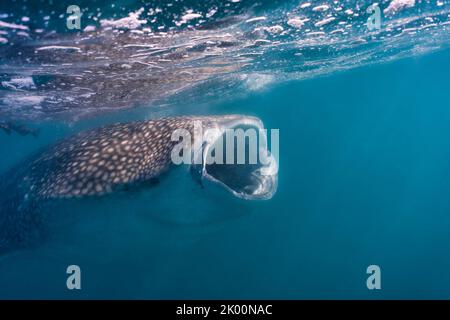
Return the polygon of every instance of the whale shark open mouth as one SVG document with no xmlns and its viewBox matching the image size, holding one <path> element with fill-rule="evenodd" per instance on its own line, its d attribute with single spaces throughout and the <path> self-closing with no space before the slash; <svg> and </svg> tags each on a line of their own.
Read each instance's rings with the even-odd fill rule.
<svg viewBox="0 0 450 320">
<path fill-rule="evenodd" d="M 237 197 L 248 200 L 266 200 L 272 198 L 277 189 L 278 177 L 278 162 L 276 158 L 269 150 L 266 131 L 259 119 L 251 117 L 233 116 L 218 122 L 204 134 L 202 149 L 202 160 L 200 165 L 192 165 L 201 181 L 211 182 L 220 185 Z M 271 141 L 273 150 L 274 141 Z"/>
</svg>

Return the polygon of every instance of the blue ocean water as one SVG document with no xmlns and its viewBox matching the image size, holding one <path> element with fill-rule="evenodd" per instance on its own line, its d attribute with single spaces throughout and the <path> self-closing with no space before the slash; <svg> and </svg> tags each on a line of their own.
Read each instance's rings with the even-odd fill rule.
<svg viewBox="0 0 450 320">
<path fill-rule="evenodd" d="M 29 126 L 40 128 L 40 137 L 0 134 L 0 170 L 4 172 L 29 154 L 75 132 L 109 123 L 177 114 L 245 114 L 259 117 L 267 128 L 278 128 L 280 132 L 279 184 L 276 195 L 268 201 L 245 201 L 214 187 L 199 188 L 184 168 L 175 169 L 155 187 L 102 197 L 66 201 L 48 212 L 48 235 L 37 245 L 0 256 L 0 298 L 77 298 L 214 299 L 218 298 L 241 299 L 450 299 L 450 164 L 450 110 L 448 85 L 450 50 L 445 47 L 397 59 L 382 59 L 369 49 L 374 63 L 354 62 L 359 51 L 351 52 L 347 61 L 356 63 L 305 78 L 282 80 L 273 76 L 275 65 L 255 67 L 257 71 L 244 78 L 245 86 L 230 84 L 231 90 L 248 88 L 244 94 L 220 88 L 219 94 L 197 100 L 187 100 L 193 95 L 191 91 L 165 106 L 134 108 L 73 121 L 51 119 L 43 121 L 26 109 L 26 118 L 8 109 L 3 115 L 12 119 L 23 118 Z M 66 268 L 74 263 L 82 269 L 82 290 L 68 290 Z M 368 290 L 366 268 L 374 264 L 381 267 L 381 290 Z M 309 52 L 310 57 L 289 58 L 291 65 L 323 61 L 319 50 Z M 207 83 L 193 91 L 195 95 L 213 91 L 213 84 Z M 3 90 L 3 108 L 9 106 Z"/>
</svg>

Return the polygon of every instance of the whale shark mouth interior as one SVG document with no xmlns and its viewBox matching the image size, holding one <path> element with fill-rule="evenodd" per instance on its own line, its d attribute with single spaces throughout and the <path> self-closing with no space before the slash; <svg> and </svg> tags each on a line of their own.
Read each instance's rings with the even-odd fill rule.
<svg viewBox="0 0 450 320">
<path fill-rule="evenodd" d="M 245 141 L 245 163 L 241 164 L 237 163 L 237 143 L 234 144 L 234 161 L 231 165 L 226 163 L 226 148 L 225 129 L 243 129 L 244 131 L 248 129 L 263 129 L 263 125 L 259 119 L 249 117 L 245 117 L 237 120 L 220 124 L 220 134 L 211 142 L 204 145 L 203 150 L 202 178 L 220 185 L 237 197 L 248 200 L 255 200 L 259 199 L 264 200 L 272 198 L 276 191 L 278 175 L 277 176 L 278 165 L 275 158 L 268 152 L 270 162 L 267 164 L 262 163 L 258 157 L 257 162 L 252 164 L 249 160 L 250 147 L 248 138 Z M 224 154 L 223 155 L 224 159 L 223 163 L 216 163 L 208 164 L 205 158 L 209 150 L 218 139 L 223 139 Z M 265 151 L 268 151 L 266 146 Z"/>
<path fill-rule="evenodd" d="M 241 198 L 248 199 L 265 198 L 269 198 L 269 193 L 271 190 L 266 190 L 265 183 L 265 179 L 262 179 L 259 173 L 261 166 L 248 164 L 244 165 L 214 164 L 204 166 L 205 168 L 206 174 L 209 179 L 214 179 L 215 182 L 219 182 L 232 192 L 232 193 Z"/>
</svg>

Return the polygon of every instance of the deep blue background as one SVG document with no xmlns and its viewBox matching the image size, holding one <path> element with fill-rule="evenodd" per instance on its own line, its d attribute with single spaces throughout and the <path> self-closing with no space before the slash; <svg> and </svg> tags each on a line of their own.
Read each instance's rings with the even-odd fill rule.
<svg viewBox="0 0 450 320">
<path fill-rule="evenodd" d="M 46 241 L 29 250 L 15 253 L 0 258 L 0 298 L 317 298 L 450 298 L 450 111 L 449 72 L 450 50 L 416 58 L 362 68 L 320 78 L 283 84 L 225 103 L 186 107 L 185 113 L 243 113 L 260 116 L 268 128 L 280 128 L 280 170 L 279 189 L 273 200 L 261 202 L 245 202 L 214 188 L 200 189 L 183 169 L 173 172 L 156 189 L 66 204 L 52 211 L 60 218 Z M 0 132 L 0 167 L 2 171 L 29 152 L 64 135 L 69 131 L 91 126 L 91 121 L 72 128 L 48 125 L 42 128 L 42 138 L 7 136 Z M 82 291 L 67 291 L 65 268 L 70 264 L 79 264 L 82 270 Z M 369 291 L 366 287 L 366 267 L 371 264 L 380 265 L 382 273 L 382 291 Z"/>
</svg>

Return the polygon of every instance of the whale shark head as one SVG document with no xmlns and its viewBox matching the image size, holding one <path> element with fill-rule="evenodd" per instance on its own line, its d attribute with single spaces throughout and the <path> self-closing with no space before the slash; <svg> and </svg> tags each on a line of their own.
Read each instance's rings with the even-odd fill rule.
<svg viewBox="0 0 450 320">
<path fill-rule="evenodd" d="M 210 183 L 220 185 L 237 197 L 248 200 L 266 200 L 272 198 L 277 189 L 278 179 L 278 149 L 276 145 L 276 155 L 269 151 L 267 132 L 264 128 L 262 121 L 254 117 L 238 115 L 210 117 L 207 125 L 203 124 L 202 143 L 194 153 L 193 162 L 191 166 L 191 172 L 196 180 L 202 185 Z M 272 151 L 279 140 L 272 140 Z"/>
</svg>

